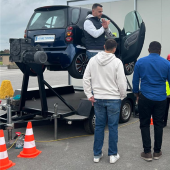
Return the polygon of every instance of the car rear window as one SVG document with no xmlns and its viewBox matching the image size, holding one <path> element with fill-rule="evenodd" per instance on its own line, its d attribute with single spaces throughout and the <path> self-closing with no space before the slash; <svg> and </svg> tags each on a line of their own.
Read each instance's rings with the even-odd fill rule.
<svg viewBox="0 0 170 170">
<path fill-rule="evenodd" d="M 64 28 L 66 27 L 67 19 L 66 12 L 68 11 L 65 9 L 59 9 L 61 10 L 45 11 L 36 11 L 33 15 L 29 23 L 27 28 L 28 30 L 37 29 L 42 29 L 59 28 Z"/>
</svg>

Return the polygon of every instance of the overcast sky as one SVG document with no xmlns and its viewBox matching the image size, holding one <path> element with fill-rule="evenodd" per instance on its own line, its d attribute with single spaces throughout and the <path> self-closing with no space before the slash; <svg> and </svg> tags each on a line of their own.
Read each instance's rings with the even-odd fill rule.
<svg viewBox="0 0 170 170">
<path fill-rule="evenodd" d="M 28 23 L 29 20 L 33 13 L 35 9 L 42 6 L 59 5 L 66 5 L 68 0 L 0 0 L 0 50 L 9 49 L 9 38 L 23 38 L 24 36 L 24 32 Z M 98 2 L 98 3 L 114 1 L 121 1 L 119 0 L 84 0 L 81 2 L 79 0 L 75 0 L 75 1 L 79 1 L 78 3 L 73 3 L 69 5 L 77 5 L 92 4 Z"/>
<path fill-rule="evenodd" d="M 30 18 L 33 13 L 35 8 L 42 6 L 51 5 L 66 5 L 67 0 L 0 0 L 0 50 L 9 49 L 9 38 L 23 38 L 25 29 Z"/>
</svg>

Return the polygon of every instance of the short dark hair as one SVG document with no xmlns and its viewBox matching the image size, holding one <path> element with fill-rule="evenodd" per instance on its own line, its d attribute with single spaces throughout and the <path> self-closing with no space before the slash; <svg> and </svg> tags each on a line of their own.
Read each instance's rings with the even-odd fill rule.
<svg viewBox="0 0 170 170">
<path fill-rule="evenodd" d="M 104 7 L 100 4 L 97 3 L 93 4 L 92 9 L 96 9 L 99 5 L 99 7 Z"/>
<path fill-rule="evenodd" d="M 108 39 L 105 43 L 105 48 L 107 51 L 111 51 L 113 48 L 117 48 L 117 42 L 113 39 Z"/>
<path fill-rule="evenodd" d="M 161 44 L 159 42 L 155 41 L 154 41 L 150 43 L 149 48 L 149 52 L 152 53 L 159 53 L 161 50 Z"/>
</svg>

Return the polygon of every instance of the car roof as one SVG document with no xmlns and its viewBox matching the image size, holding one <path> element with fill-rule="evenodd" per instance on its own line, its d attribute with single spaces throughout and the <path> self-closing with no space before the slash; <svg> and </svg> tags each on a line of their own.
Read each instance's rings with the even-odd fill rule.
<svg viewBox="0 0 170 170">
<path fill-rule="evenodd" d="M 91 9 L 82 7 L 71 6 L 63 5 L 54 5 L 50 6 L 45 6 L 39 7 L 33 10 L 36 11 L 46 11 L 48 9 L 49 10 L 53 10 L 67 8 L 81 8 L 83 10 L 87 10 L 91 11 Z"/>
<path fill-rule="evenodd" d="M 79 7 L 70 6 L 64 5 L 55 5 L 51 6 L 45 6 L 36 8 L 34 11 L 39 11 L 48 10 L 46 9 L 51 10 L 59 9 L 66 8 L 81 8 Z M 87 8 L 86 7 L 86 9 L 87 9 Z"/>
</svg>

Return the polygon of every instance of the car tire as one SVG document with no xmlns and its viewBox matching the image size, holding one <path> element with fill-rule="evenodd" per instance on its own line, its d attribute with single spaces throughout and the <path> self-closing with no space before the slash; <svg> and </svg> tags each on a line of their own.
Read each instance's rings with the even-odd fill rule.
<svg viewBox="0 0 170 170">
<path fill-rule="evenodd" d="M 69 74 L 74 78 L 78 79 L 82 79 L 83 77 L 84 72 L 86 67 L 88 63 L 88 58 L 85 53 L 80 53 L 76 55 L 73 60 L 71 64 L 68 69 Z"/>
<path fill-rule="evenodd" d="M 120 114 L 119 122 L 121 123 L 125 123 L 128 122 L 131 116 L 132 112 L 132 103 L 128 100 L 123 100 L 121 105 Z"/>
<path fill-rule="evenodd" d="M 131 75 L 134 71 L 134 69 L 136 61 L 126 64 L 124 64 L 124 67 L 125 75 Z"/>
<path fill-rule="evenodd" d="M 84 128 L 86 132 L 90 134 L 94 134 L 95 124 L 95 118 L 94 109 L 92 109 L 91 113 L 89 118 L 84 121 Z"/>
</svg>

